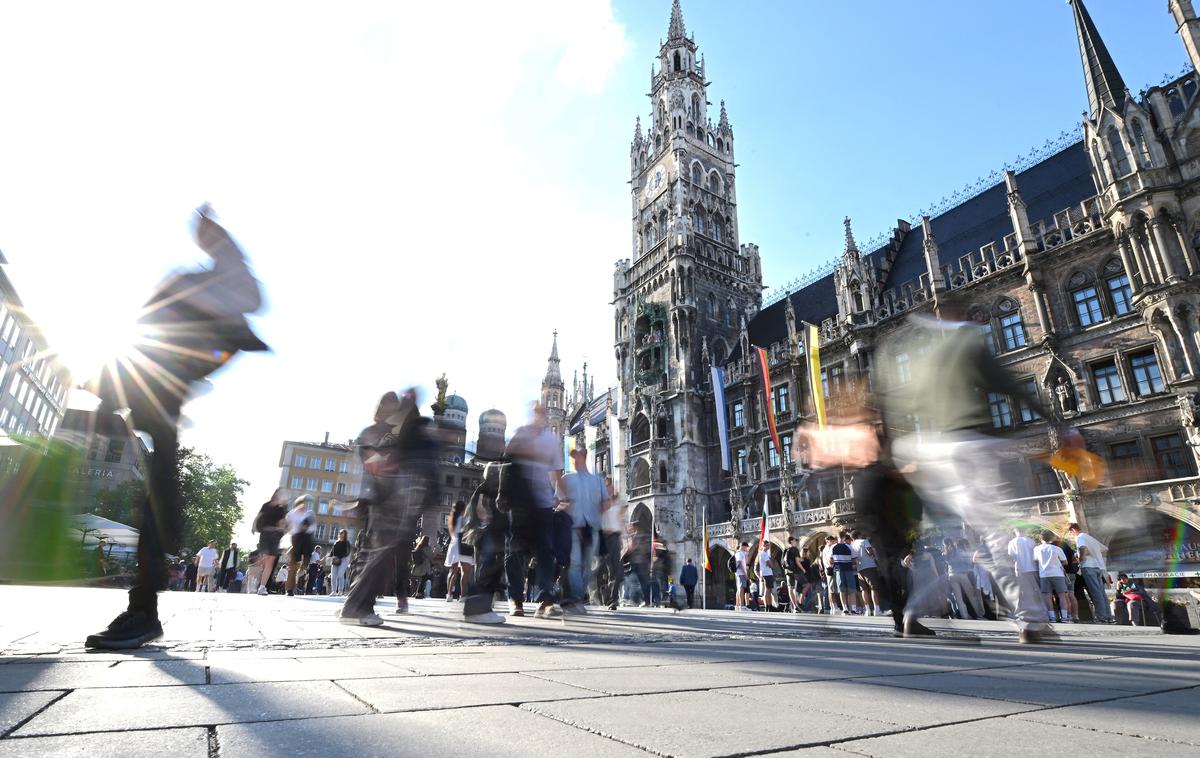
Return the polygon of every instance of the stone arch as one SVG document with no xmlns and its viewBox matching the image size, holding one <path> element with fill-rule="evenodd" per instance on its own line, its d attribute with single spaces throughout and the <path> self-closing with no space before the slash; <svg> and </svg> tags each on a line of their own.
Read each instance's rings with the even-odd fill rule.
<svg viewBox="0 0 1200 758">
<path fill-rule="evenodd" d="M 639 413 L 635 417 L 631 427 L 631 444 L 636 445 L 650 440 L 650 422 L 644 413 Z"/>
<path fill-rule="evenodd" d="M 649 462 L 639 457 L 634 463 L 632 469 L 632 488 L 648 487 L 651 483 Z M 633 519 L 631 514 L 631 524 Z"/>
<path fill-rule="evenodd" d="M 997 316 L 1006 315 L 1014 312 L 1019 311 L 1019 305 L 1012 297 L 1004 296 L 996 300 L 993 306 L 993 313 Z"/>
<path fill-rule="evenodd" d="M 706 578 L 704 589 L 705 593 L 705 607 L 721 609 L 732 606 L 735 600 L 736 586 L 734 572 L 730 570 L 730 563 L 734 556 L 734 551 L 720 541 L 715 541 L 710 544 L 708 558 L 712 569 Z M 702 565 L 697 568 L 703 572 Z"/>
</svg>

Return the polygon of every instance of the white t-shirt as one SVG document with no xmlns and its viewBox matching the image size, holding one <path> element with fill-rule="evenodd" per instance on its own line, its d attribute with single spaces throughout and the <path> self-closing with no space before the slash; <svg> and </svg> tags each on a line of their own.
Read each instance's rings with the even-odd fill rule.
<svg viewBox="0 0 1200 758">
<path fill-rule="evenodd" d="M 301 533 L 305 531 L 304 526 L 305 522 L 312 517 L 306 507 L 302 512 L 299 508 L 294 508 L 286 514 L 286 521 L 288 526 L 289 534 L 293 535 Z"/>
<path fill-rule="evenodd" d="M 236 567 L 236 552 L 231 549 L 226 559 L 225 563 L 226 564 L 222 567 L 228 569 Z"/>
<path fill-rule="evenodd" d="M 736 555 L 736 573 L 745 576 L 748 572 L 748 556 L 745 550 L 739 550 Z"/>
<path fill-rule="evenodd" d="M 1087 533 L 1079 533 L 1076 539 L 1077 551 L 1082 552 L 1086 549 L 1086 555 L 1081 559 L 1080 568 L 1096 568 L 1102 570 L 1106 570 L 1106 560 L 1105 555 L 1107 547 Z"/>
<path fill-rule="evenodd" d="M 867 554 L 867 550 L 873 547 L 867 538 L 860 538 L 853 540 L 851 544 L 853 555 L 858 561 L 859 571 L 871 568 L 876 568 L 877 564 L 874 558 Z"/>
<path fill-rule="evenodd" d="M 828 569 L 832 564 L 832 544 L 827 544 L 821 551 L 821 565 Z"/>
<path fill-rule="evenodd" d="M 773 571 L 770 565 L 770 551 L 765 549 L 760 551 L 758 557 L 758 574 L 763 577 L 773 575 Z"/>
<path fill-rule="evenodd" d="M 322 556 L 321 552 L 314 550 L 310 556 L 310 563 L 318 564 L 321 562 Z"/>
<path fill-rule="evenodd" d="M 1032 539 L 1026 536 L 1015 537 L 1008 543 L 1007 550 L 1008 555 L 1013 558 L 1017 572 L 1035 572 L 1037 568 L 1034 558 L 1035 543 Z"/>
<path fill-rule="evenodd" d="M 218 551 L 214 548 L 210 547 L 205 547 L 198 552 L 199 558 L 198 571 L 210 571 L 215 565 L 219 559 Z"/>
<path fill-rule="evenodd" d="M 1038 544 L 1034 551 L 1040 577 L 1065 577 L 1063 564 L 1066 560 L 1065 552 L 1057 545 L 1050 543 Z"/>
</svg>

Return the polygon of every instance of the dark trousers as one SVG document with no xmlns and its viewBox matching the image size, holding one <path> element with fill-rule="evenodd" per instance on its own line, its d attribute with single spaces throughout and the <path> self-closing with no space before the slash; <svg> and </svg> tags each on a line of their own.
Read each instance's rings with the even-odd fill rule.
<svg viewBox="0 0 1200 758">
<path fill-rule="evenodd" d="M 232 568 L 227 568 L 222 571 L 218 585 L 220 589 L 228 590 L 228 587 L 231 581 L 235 579 L 237 571 L 236 567 Z"/>
<path fill-rule="evenodd" d="M 694 608 L 694 600 L 695 584 L 683 585 L 685 590 L 688 608 Z"/>
<path fill-rule="evenodd" d="M 598 589 L 601 601 L 604 605 L 614 606 L 619 603 L 621 589 L 624 579 L 624 572 L 622 566 L 622 543 L 623 535 L 619 532 L 601 532 L 601 539 L 600 550 L 603 581 L 598 583 Z"/>
<path fill-rule="evenodd" d="M 464 601 L 463 612 L 465 616 L 479 615 L 491 611 L 494 595 L 505 588 L 505 538 L 506 524 L 497 520 L 482 530 L 474 546 L 475 570 L 469 589 L 470 593 Z"/>
<path fill-rule="evenodd" d="M 390 593 L 397 586 L 407 587 L 410 568 L 410 560 L 418 513 L 404 514 L 398 513 L 385 502 L 373 506 L 368 513 L 368 525 L 361 548 L 355 558 L 357 571 L 352 582 L 341 615 L 350 618 L 359 618 L 373 613 L 376 597 Z"/>
<path fill-rule="evenodd" d="M 182 513 L 181 496 L 177 476 L 178 438 L 175 424 L 178 418 L 178 406 L 167 412 L 170 418 L 160 423 L 144 425 L 143 430 L 150 434 L 154 442 L 154 451 L 151 457 L 146 496 L 143 501 L 139 537 L 137 548 L 137 572 L 130 594 L 129 607 L 157 615 L 157 593 L 167 587 L 168 574 L 165 556 L 169 548 L 174 550 L 179 540 L 182 527 Z"/>
<path fill-rule="evenodd" d="M 637 561 L 631 561 L 631 571 L 637 582 L 641 592 L 641 602 L 648 604 L 651 603 L 651 585 L 649 573 L 649 564 Z"/>
<path fill-rule="evenodd" d="M 555 602 L 557 598 L 555 585 L 556 567 L 554 544 L 554 512 L 550 509 L 535 509 L 513 510 L 510 516 L 510 529 L 507 537 L 505 562 L 509 600 L 521 603 L 524 599 L 524 586 L 527 569 L 531 558 L 537 562 L 532 601 Z"/>
</svg>

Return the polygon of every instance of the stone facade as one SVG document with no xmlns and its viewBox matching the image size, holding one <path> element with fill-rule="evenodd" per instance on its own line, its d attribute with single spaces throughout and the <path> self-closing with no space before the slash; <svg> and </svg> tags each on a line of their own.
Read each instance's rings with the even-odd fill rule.
<svg viewBox="0 0 1200 758">
<path fill-rule="evenodd" d="M 693 41 L 685 36 L 678 1 L 651 85 L 651 129 L 644 135 L 639 121 L 632 148 L 633 258 L 617 263 L 615 294 L 622 457 L 618 484 L 628 496 L 633 519 L 651 515 L 659 532 L 683 556 L 702 561 L 699 522 L 707 512 L 710 539 L 717 550 L 757 536 L 762 498 L 768 503 L 771 540 L 778 548 L 790 533 L 807 542 L 856 521 L 848 483 L 840 472 L 810 472 L 802 449 L 792 450 L 792 429 L 812 416 L 810 385 L 818 384 L 834 408 L 852 406 L 882 377 L 903 383 L 909 357 L 901 350 L 909 313 L 963 314 L 978 322 L 1002 363 L 1040 400 L 1040 410 L 1005 396 L 988 396 L 994 431 L 1012 436 L 1012 457 L 1002 463 L 1013 488 L 1012 513 L 1061 531 L 1069 519 L 1083 521 L 1120 556 L 1126 529 L 1165 530 L 1195 538 L 1200 522 L 1195 491 L 1200 427 L 1200 101 L 1195 71 L 1135 96 L 1128 92 L 1081 0 L 1072 8 L 1090 107 L 1080 135 L 1066 138 L 1026 165 L 920 222 L 899 221 L 882 244 L 860 252 L 847 218 L 844 254 L 807 282 L 760 310 L 761 273 L 757 248 L 738 244 L 732 133 L 723 105 L 718 125 L 704 119 L 707 81 Z M 1080 429 L 1090 449 L 1109 463 L 1104 487 L 1087 493 L 1043 462 L 1056 442 L 1042 412 Z M 783 455 L 776 454 L 767 431 L 762 378 L 751 345 L 767 348 Z M 1169 3 L 1194 69 L 1200 62 L 1200 25 L 1189 0 Z M 811 384 L 801 344 L 805 322 L 818 326 L 821 376 Z M 734 473 L 721 472 L 715 414 L 728 414 Z M 714 409 L 709 365 L 724 365 L 726 408 Z"/>
</svg>

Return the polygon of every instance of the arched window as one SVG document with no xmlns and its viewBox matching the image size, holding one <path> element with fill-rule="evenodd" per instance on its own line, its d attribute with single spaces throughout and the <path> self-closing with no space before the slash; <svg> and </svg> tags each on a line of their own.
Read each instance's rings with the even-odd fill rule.
<svg viewBox="0 0 1200 758">
<path fill-rule="evenodd" d="M 1175 88 L 1172 88 L 1167 91 L 1166 95 L 1170 112 L 1174 116 L 1179 116 L 1185 111 L 1185 104 L 1179 90 Z"/>
<path fill-rule="evenodd" d="M 658 465 L 658 479 L 659 483 L 667 483 L 667 468 L 665 462 L 660 462 Z"/>
<path fill-rule="evenodd" d="M 1108 171 L 1106 163 L 1101 158 L 1101 153 L 1099 149 L 1098 141 L 1093 140 L 1091 148 L 1091 152 L 1095 163 L 1098 167 L 1101 181 L 1105 184 L 1112 182 L 1111 172 Z"/>
<path fill-rule="evenodd" d="M 689 136 L 694 136 L 695 132 L 694 129 L 694 125 L 690 120 L 686 126 L 686 131 Z"/>
<path fill-rule="evenodd" d="M 1075 310 L 1076 320 L 1080 327 L 1088 327 L 1103 321 L 1105 317 L 1102 306 L 1099 290 L 1088 275 L 1082 272 L 1075 272 L 1068 281 L 1068 287 Z"/>
<path fill-rule="evenodd" d="M 1112 126 L 1108 132 L 1108 138 L 1110 153 L 1111 164 L 1113 168 L 1114 178 L 1122 177 L 1130 173 L 1131 169 L 1130 162 L 1118 129 Z"/>
<path fill-rule="evenodd" d="M 702 141 L 705 139 L 705 133 L 703 127 L 698 126 L 696 130 L 696 138 Z"/>
<path fill-rule="evenodd" d="M 715 296 L 711 293 L 709 293 L 706 298 L 706 316 L 711 320 L 716 320 L 717 314 L 717 309 Z"/>
<path fill-rule="evenodd" d="M 716 144 L 718 151 L 724 151 L 724 145 L 723 140 L 719 138 L 716 140 Z"/>
<path fill-rule="evenodd" d="M 719 174 L 714 170 L 710 175 L 709 190 L 719 195 L 721 192 L 721 180 Z"/>
<path fill-rule="evenodd" d="M 692 112 L 691 114 L 693 119 L 700 121 L 702 113 L 701 101 L 698 94 L 693 93 L 691 103 Z"/>
<path fill-rule="evenodd" d="M 695 231 L 700 234 L 706 234 L 706 229 L 704 214 L 697 208 L 693 213 L 693 218 Z"/>
<path fill-rule="evenodd" d="M 727 300 L 725 315 L 725 323 L 728 327 L 733 325 L 733 317 L 734 305 L 731 298 Z"/>
<path fill-rule="evenodd" d="M 1153 160 L 1147 138 L 1141 121 L 1134 118 L 1132 126 L 1132 134 L 1134 149 L 1137 156 L 1142 165 L 1148 167 L 1153 166 Z"/>
<path fill-rule="evenodd" d="M 1183 96 L 1186 102 L 1190 103 L 1196 94 L 1197 88 L 1197 82 L 1192 78 L 1188 78 L 1182 83 Z"/>
<path fill-rule="evenodd" d="M 714 139 L 711 133 L 706 134 L 706 141 L 709 147 L 714 147 Z"/>
<path fill-rule="evenodd" d="M 714 216 L 711 223 L 710 236 L 715 240 L 719 242 L 722 240 L 722 223 L 719 216 Z"/>
<path fill-rule="evenodd" d="M 691 181 L 695 184 L 699 186 L 703 184 L 703 172 L 699 163 L 693 163 L 691 173 Z"/>
<path fill-rule="evenodd" d="M 857 288 L 857 284 L 853 284 L 852 286 L 856 287 L 852 293 L 853 307 L 855 312 L 860 312 L 864 310 L 864 303 L 861 291 Z"/>
<path fill-rule="evenodd" d="M 681 62 L 681 57 L 679 51 L 674 52 L 674 71 L 678 72 L 682 69 Z"/>
</svg>

